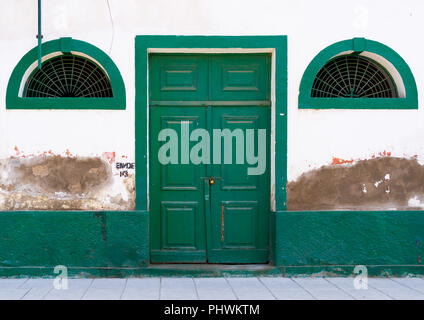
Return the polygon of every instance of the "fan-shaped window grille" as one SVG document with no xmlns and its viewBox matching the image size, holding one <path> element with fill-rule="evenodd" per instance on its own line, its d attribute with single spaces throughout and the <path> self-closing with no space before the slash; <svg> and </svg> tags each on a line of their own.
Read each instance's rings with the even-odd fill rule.
<svg viewBox="0 0 424 320">
<path fill-rule="evenodd" d="M 111 82 L 103 69 L 91 60 L 81 56 L 69 54 L 54 57 L 44 62 L 41 69 L 36 69 L 30 76 L 26 83 L 24 91 L 24 97 L 37 97 L 46 98 L 71 97 L 100 98 L 113 97 Z"/>
<path fill-rule="evenodd" d="M 314 81 L 311 92 L 311 97 L 332 98 L 397 98 L 398 96 L 395 84 L 390 76 L 384 68 L 374 61 L 368 58 L 355 54 L 343 55 L 332 59 L 323 66 L 318 73 Z"/>
</svg>

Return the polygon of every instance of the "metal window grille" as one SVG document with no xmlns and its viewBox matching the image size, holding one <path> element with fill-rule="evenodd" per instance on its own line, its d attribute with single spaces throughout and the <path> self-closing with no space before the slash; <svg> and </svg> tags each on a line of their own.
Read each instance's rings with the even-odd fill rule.
<svg viewBox="0 0 424 320">
<path fill-rule="evenodd" d="M 70 54 L 54 57 L 44 62 L 41 69 L 36 69 L 30 76 L 26 83 L 24 93 L 24 97 L 49 97 L 53 98 L 62 97 L 84 97 L 88 98 L 93 97 L 102 98 L 109 97 L 113 97 L 112 87 L 109 79 L 104 70 L 92 61 L 84 57 Z"/>
<path fill-rule="evenodd" d="M 356 54 L 338 56 L 330 60 L 321 68 L 316 77 L 312 86 L 311 97 L 332 98 L 394 98 L 398 97 L 396 87 L 392 79 L 386 70 L 377 63 L 370 59 Z"/>
</svg>

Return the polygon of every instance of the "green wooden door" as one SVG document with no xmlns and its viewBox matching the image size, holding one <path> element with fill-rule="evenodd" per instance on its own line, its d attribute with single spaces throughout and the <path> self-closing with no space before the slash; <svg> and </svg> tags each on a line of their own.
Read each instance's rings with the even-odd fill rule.
<svg viewBox="0 0 424 320">
<path fill-rule="evenodd" d="M 194 54 L 153 54 L 149 56 L 150 146 L 150 234 L 152 262 L 264 263 L 268 261 L 270 184 L 269 146 L 270 124 L 270 56 L 266 54 Z M 195 146 L 204 139 L 208 141 L 200 151 Z M 197 129 L 203 129 L 203 135 L 190 136 Z M 168 163 L 164 164 L 158 154 L 166 155 Z M 177 141 L 173 149 L 169 147 L 170 140 Z"/>
</svg>

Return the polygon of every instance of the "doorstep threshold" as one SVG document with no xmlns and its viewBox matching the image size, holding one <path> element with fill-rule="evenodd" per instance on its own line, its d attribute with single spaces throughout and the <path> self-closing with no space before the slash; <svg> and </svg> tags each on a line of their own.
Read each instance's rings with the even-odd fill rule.
<svg viewBox="0 0 424 320">
<path fill-rule="evenodd" d="M 237 276 L 241 277 L 268 276 L 276 276 L 282 274 L 282 268 L 277 267 L 269 264 L 184 264 L 151 264 L 143 270 L 145 274 L 152 276 L 157 276 L 200 277 L 214 277 Z"/>
</svg>

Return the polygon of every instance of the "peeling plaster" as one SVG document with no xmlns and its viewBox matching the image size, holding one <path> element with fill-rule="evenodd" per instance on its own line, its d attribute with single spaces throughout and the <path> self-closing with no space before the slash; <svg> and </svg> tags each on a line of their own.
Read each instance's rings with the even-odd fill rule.
<svg viewBox="0 0 424 320">
<path fill-rule="evenodd" d="M 295 181 L 289 182 L 287 190 L 288 210 L 401 210 L 420 209 L 424 208 L 424 166 L 419 163 L 416 158 L 403 158 L 391 157 L 387 152 L 380 157 L 364 160 L 357 160 L 353 163 L 328 165 L 304 173 Z"/>
<path fill-rule="evenodd" d="M 67 149 L 66 154 L 70 156 L 55 155 L 51 153 L 30 157 L 22 156 L 22 152 L 16 147 L 16 156 L 0 160 L 0 210 L 135 210 L 135 183 L 134 174 L 129 174 L 123 177 L 116 173 L 109 157 L 81 157 L 73 156 Z M 115 161 L 115 153 L 113 153 L 113 161 Z"/>
</svg>

